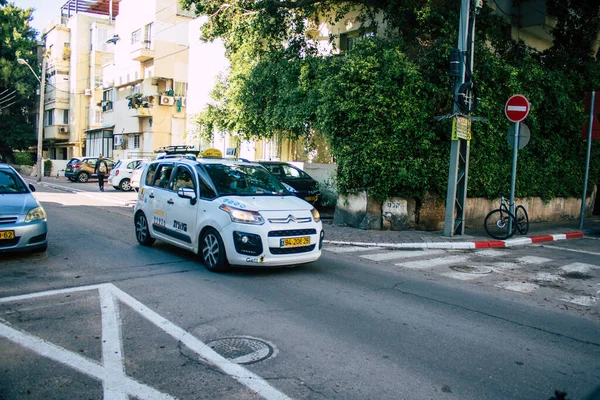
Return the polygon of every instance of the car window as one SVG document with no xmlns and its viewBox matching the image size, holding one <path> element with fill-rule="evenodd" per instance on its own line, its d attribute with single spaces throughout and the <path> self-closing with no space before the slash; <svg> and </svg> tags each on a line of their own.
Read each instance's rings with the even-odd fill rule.
<svg viewBox="0 0 600 400">
<path fill-rule="evenodd" d="M 26 193 L 28 192 L 27 188 L 22 180 L 11 170 L 6 170 L 2 169 L 4 170 L 0 170 L 0 194 L 22 193 Z"/>
<path fill-rule="evenodd" d="M 154 186 L 161 188 L 168 188 L 173 168 L 173 164 L 161 164 L 157 170 L 154 181 Z"/>
<path fill-rule="evenodd" d="M 122 160 L 121 162 L 120 160 L 116 162 L 114 166 L 116 168 L 117 168 L 122 164 Z"/>
<path fill-rule="evenodd" d="M 302 171 L 291 166 L 286 164 L 281 166 L 285 178 L 307 178 L 308 176 L 307 174 Z"/>
<path fill-rule="evenodd" d="M 127 169 L 134 169 L 137 165 L 140 162 L 138 161 L 134 161 L 130 162 L 127 166 Z"/>
<path fill-rule="evenodd" d="M 173 190 L 176 191 L 180 188 L 184 188 L 184 187 L 188 188 L 195 189 L 194 180 L 193 182 L 192 174 L 190 170 L 181 166 L 177 168 L 175 178 L 173 184 Z"/>
<path fill-rule="evenodd" d="M 97 160 L 98 159 L 89 159 L 85 161 L 87 162 L 86 163 L 91 167 L 95 167 Z"/>
<path fill-rule="evenodd" d="M 148 171 L 146 177 L 145 184 L 150 186 L 154 185 L 154 178 L 156 173 L 157 167 L 158 169 L 159 164 L 151 164 L 148 169 Z"/>
<path fill-rule="evenodd" d="M 275 195 L 290 194 L 277 178 L 267 172 L 262 166 L 239 164 L 205 164 L 205 167 L 210 177 L 214 183 L 219 195 Z"/>
</svg>

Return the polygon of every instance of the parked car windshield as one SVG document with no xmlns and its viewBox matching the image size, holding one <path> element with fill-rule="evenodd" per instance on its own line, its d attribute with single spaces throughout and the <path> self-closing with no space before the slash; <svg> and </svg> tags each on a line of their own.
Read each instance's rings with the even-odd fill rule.
<svg viewBox="0 0 600 400">
<path fill-rule="evenodd" d="M 29 192 L 23 181 L 15 174 L 9 170 L 0 170 L 0 194 L 27 193 Z"/>
<path fill-rule="evenodd" d="M 206 164 L 204 165 L 216 187 L 219 196 L 228 195 L 290 195 L 290 192 L 274 176 L 270 174 L 261 166 L 237 164 L 222 164 Z"/>
</svg>

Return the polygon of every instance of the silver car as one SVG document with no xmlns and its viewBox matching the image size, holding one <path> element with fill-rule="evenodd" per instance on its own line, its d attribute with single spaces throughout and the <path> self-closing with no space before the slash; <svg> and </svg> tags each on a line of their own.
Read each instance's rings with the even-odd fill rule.
<svg viewBox="0 0 600 400">
<path fill-rule="evenodd" d="M 32 184 L 27 185 L 17 171 L 7 164 L 0 163 L 0 252 L 13 251 L 30 251 L 42 252 L 46 250 L 48 245 L 47 226 L 47 218 L 44 209 L 31 193 L 36 190 Z"/>
</svg>

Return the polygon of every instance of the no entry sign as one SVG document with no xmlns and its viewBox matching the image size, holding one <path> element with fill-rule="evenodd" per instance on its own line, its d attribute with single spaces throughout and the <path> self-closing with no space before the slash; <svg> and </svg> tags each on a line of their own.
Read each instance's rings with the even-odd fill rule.
<svg viewBox="0 0 600 400">
<path fill-rule="evenodd" d="M 525 119 L 529 113 L 530 105 L 528 100 L 522 95 L 513 95 L 507 102 L 505 106 L 505 113 L 508 119 L 513 122 L 517 123 Z"/>
</svg>

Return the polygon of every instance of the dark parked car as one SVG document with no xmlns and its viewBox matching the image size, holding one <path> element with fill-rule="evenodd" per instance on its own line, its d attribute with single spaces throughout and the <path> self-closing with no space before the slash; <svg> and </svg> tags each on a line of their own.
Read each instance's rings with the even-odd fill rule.
<svg viewBox="0 0 600 400">
<path fill-rule="evenodd" d="M 74 158 L 70 160 L 65 169 L 65 175 L 70 181 L 74 182 L 78 181 L 82 183 L 86 182 L 91 178 L 97 178 L 95 171 L 95 166 L 98 160 L 98 157 L 87 157 L 83 158 Z M 107 163 L 108 167 L 107 175 L 109 175 L 115 163 L 112 159 L 104 158 Z"/>
<path fill-rule="evenodd" d="M 305 172 L 298 168 L 288 163 L 272 161 L 259 161 L 259 163 L 265 167 L 282 182 L 290 186 L 293 190 L 288 189 L 297 196 L 313 204 L 317 202 L 320 194 L 318 181 L 317 181 Z"/>
</svg>

